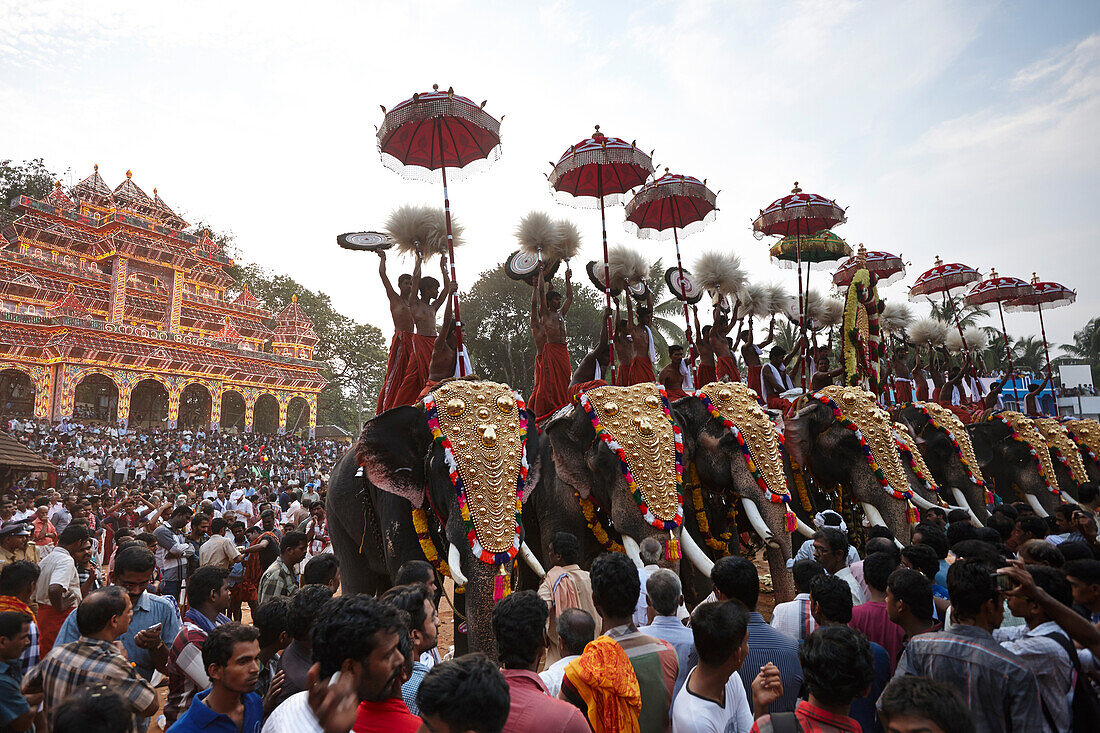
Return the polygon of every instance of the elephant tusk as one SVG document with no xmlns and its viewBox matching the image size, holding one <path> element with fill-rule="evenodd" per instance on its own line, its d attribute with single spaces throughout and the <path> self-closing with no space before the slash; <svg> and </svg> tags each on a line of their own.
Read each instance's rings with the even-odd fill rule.
<svg viewBox="0 0 1100 733">
<path fill-rule="evenodd" d="M 458 549 L 455 545 L 448 543 L 448 564 L 452 578 L 456 586 L 465 586 L 468 582 L 466 577 L 462 574 L 461 567 L 461 557 Z"/>
<path fill-rule="evenodd" d="M 1068 492 L 1063 491 L 1060 496 L 1063 502 L 1074 505 L 1079 505 L 1079 502 L 1067 493 Z"/>
<path fill-rule="evenodd" d="M 961 507 L 966 509 L 970 516 L 972 524 L 977 527 L 983 526 L 961 490 L 957 487 L 952 487 L 953 494 Z"/>
<path fill-rule="evenodd" d="M 933 508 L 937 508 L 936 506 L 913 491 L 911 498 L 909 499 L 920 508 L 926 510 Z"/>
<path fill-rule="evenodd" d="M 680 542 L 683 553 L 693 565 L 709 578 L 714 565 L 713 561 L 705 554 L 688 531 L 682 528 L 680 535 Z"/>
<path fill-rule="evenodd" d="M 628 535 L 622 534 L 622 542 L 625 553 L 635 564 L 638 568 L 642 568 L 644 565 L 640 555 L 640 548 L 636 540 Z"/>
<path fill-rule="evenodd" d="M 519 547 L 524 560 L 531 569 L 541 578 L 545 577 L 546 572 L 530 548 L 524 540 Z"/>
<path fill-rule="evenodd" d="M 749 523 L 765 543 L 770 547 L 774 549 L 780 547 L 773 534 L 764 521 L 758 507 L 751 501 L 742 496 L 741 502 L 746 514 Z"/>
<path fill-rule="evenodd" d="M 877 509 L 877 508 L 868 502 L 861 502 L 861 506 L 870 525 L 887 526 L 883 518 Z"/>
<path fill-rule="evenodd" d="M 1046 518 L 1045 517 L 1049 516 L 1048 512 L 1044 509 L 1038 500 L 1037 497 L 1031 494 L 1026 494 L 1026 502 L 1031 506 L 1038 516 Z"/>
<path fill-rule="evenodd" d="M 808 538 L 813 538 L 816 532 L 804 522 L 796 516 L 796 528 L 799 533 Z"/>
</svg>

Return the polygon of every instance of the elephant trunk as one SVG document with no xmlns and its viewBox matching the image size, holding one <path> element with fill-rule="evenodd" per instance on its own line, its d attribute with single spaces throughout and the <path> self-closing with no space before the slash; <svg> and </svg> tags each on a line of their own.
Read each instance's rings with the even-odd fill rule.
<svg viewBox="0 0 1100 733">
<path fill-rule="evenodd" d="M 786 564 L 792 557 L 791 535 L 785 530 L 785 521 L 788 508 L 786 504 L 781 502 L 773 502 L 764 498 L 757 504 L 748 499 L 743 498 L 742 503 L 747 518 L 752 522 L 754 512 L 766 529 L 771 527 L 770 539 L 765 546 L 764 554 L 769 566 L 774 594 L 776 602 L 785 602 L 793 599 L 795 595 L 792 575 Z"/>
<path fill-rule="evenodd" d="M 468 569 L 469 581 L 465 588 L 466 611 L 470 650 L 482 652 L 494 659 L 497 655 L 496 641 L 492 629 L 492 612 L 497 600 L 498 591 L 506 579 L 500 575 L 501 567 L 506 575 L 513 570 L 514 561 L 510 561 L 502 566 L 487 564 L 471 556 Z"/>
</svg>

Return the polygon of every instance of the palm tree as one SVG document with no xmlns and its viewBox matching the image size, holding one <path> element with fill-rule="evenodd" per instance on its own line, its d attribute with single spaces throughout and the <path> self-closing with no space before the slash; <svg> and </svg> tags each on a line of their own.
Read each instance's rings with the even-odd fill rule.
<svg viewBox="0 0 1100 733">
<path fill-rule="evenodd" d="M 1100 316 L 1088 321 L 1083 328 L 1074 333 L 1074 343 L 1060 345 L 1064 355 L 1053 360 L 1056 364 L 1063 361 L 1072 362 L 1084 361 L 1091 366 L 1094 382 L 1100 381 Z"/>
<path fill-rule="evenodd" d="M 956 314 L 960 325 L 964 329 L 977 324 L 978 320 L 989 316 L 988 311 L 980 306 L 965 305 L 963 296 L 948 295 L 945 299 L 937 302 L 931 298 L 927 298 L 931 306 L 931 317 L 942 322 L 954 325 Z"/>
<path fill-rule="evenodd" d="M 1039 374 L 1045 371 L 1045 365 L 1044 348 L 1042 340 L 1034 336 L 1028 336 L 1017 339 L 1012 346 L 1014 365 L 1019 370 L 1029 370 L 1035 374 Z"/>
</svg>

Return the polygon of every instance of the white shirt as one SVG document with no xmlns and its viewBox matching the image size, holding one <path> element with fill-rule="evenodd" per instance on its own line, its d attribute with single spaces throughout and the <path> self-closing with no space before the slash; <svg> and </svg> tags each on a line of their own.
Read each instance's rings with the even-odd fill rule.
<svg viewBox="0 0 1100 733">
<path fill-rule="evenodd" d="M 798 593 L 793 601 L 776 604 L 773 610 L 771 626 L 777 630 L 796 640 L 802 640 L 816 628 L 816 623 L 810 614 L 809 608 L 810 598 L 809 593 Z"/>
<path fill-rule="evenodd" d="M 64 606 L 69 608 L 77 606 L 82 598 L 79 580 L 75 563 L 71 555 L 64 547 L 58 546 L 39 562 L 40 572 L 35 598 L 39 605 L 50 604 L 49 589 L 51 585 L 60 585 L 63 589 L 62 597 Z"/>
<path fill-rule="evenodd" d="M 559 695 L 565 671 L 566 666 L 572 661 L 579 658 L 579 655 L 571 655 L 563 657 L 540 673 L 539 676 L 547 687 L 550 696 L 555 698 Z"/>
<path fill-rule="evenodd" d="M 864 594 L 852 572 L 850 567 L 846 566 L 837 572 L 834 576 L 845 581 L 850 587 L 852 594 L 853 606 L 861 604 L 865 602 Z"/>
<path fill-rule="evenodd" d="M 749 733 L 753 724 L 753 717 L 745 689 L 738 672 L 734 672 L 725 685 L 725 705 L 720 705 L 715 701 L 703 698 L 689 691 L 690 680 L 695 670 L 693 669 L 673 702 L 672 715 L 672 733 Z"/>
<path fill-rule="evenodd" d="M 264 724 L 261 733 L 324 733 L 308 703 L 308 690 L 292 695 L 276 707 Z"/>
</svg>

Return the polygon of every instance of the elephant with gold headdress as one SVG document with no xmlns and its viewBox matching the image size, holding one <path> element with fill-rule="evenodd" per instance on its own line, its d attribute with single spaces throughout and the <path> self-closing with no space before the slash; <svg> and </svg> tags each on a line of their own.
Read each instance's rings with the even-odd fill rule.
<svg viewBox="0 0 1100 733">
<path fill-rule="evenodd" d="M 446 380 L 418 404 L 386 410 L 366 424 L 358 441 L 334 468 L 327 497 L 330 538 L 340 563 L 343 592 L 378 594 L 390 587 L 399 566 L 411 559 L 427 559 L 463 588 L 471 649 L 496 655 L 490 620 L 495 601 L 510 589 L 518 554 L 539 574 L 543 572 L 524 541 L 520 519 L 523 507 L 539 479 L 539 435 L 520 397 L 505 385 L 471 379 Z"/>
<path fill-rule="evenodd" d="M 1100 483 L 1100 422 L 1093 419 L 1066 419 L 1061 423 L 1080 452 L 1089 480 L 1095 483 Z"/>
</svg>

